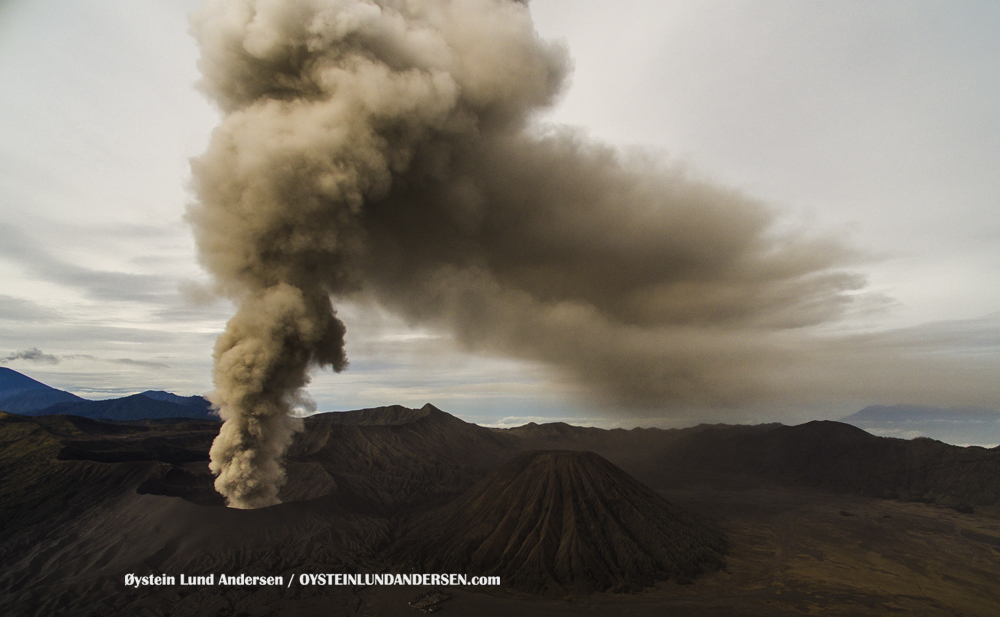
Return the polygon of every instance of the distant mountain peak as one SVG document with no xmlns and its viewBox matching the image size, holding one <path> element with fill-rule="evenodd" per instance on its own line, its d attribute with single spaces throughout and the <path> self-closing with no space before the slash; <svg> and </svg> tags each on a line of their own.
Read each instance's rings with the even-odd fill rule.
<svg viewBox="0 0 1000 617">
<path fill-rule="evenodd" d="M 14 413 L 27 413 L 59 403 L 66 403 L 81 402 L 85 400 L 69 392 L 59 390 L 6 367 L 0 367 L 0 409 Z"/>
<path fill-rule="evenodd" d="M 0 367 L 0 397 L 3 397 L 27 390 L 44 388 L 45 389 L 55 389 L 45 384 L 7 367 Z"/>
<path fill-rule="evenodd" d="M 923 405 L 872 405 L 846 417 L 842 421 L 877 435 L 909 439 L 922 436 L 953 444 L 993 446 L 1000 442 L 1000 412 L 991 409 L 970 407 L 941 408 Z"/>
<path fill-rule="evenodd" d="M 871 405 L 842 419 L 841 422 L 853 423 L 860 422 L 923 422 L 940 420 L 951 421 L 981 421 L 1000 420 L 1000 411 L 983 408 L 967 407 L 943 408 L 920 405 L 905 405 L 901 404 L 888 406 L 884 405 Z"/>
<path fill-rule="evenodd" d="M 211 403 L 205 398 L 201 396 L 183 396 L 164 391 L 148 390 L 140 393 L 140 395 L 154 400 L 168 402 L 196 409 L 200 412 L 210 413 L 212 408 Z"/>
<path fill-rule="evenodd" d="M 323 412 L 309 416 L 322 423 L 349 425 L 378 425 L 395 426 L 412 424 L 427 419 L 434 421 L 467 424 L 460 419 L 428 403 L 418 409 L 409 408 L 401 405 L 393 405 L 342 412 Z"/>
</svg>

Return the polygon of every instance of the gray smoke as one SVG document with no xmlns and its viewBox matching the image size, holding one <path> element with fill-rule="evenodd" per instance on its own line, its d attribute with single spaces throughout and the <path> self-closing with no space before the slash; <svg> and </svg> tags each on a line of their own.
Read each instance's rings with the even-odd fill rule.
<svg viewBox="0 0 1000 617">
<path fill-rule="evenodd" d="M 775 214 L 767 207 L 735 191 L 696 178 L 655 158 L 623 155 L 567 129 L 533 126 L 532 115 L 554 102 L 570 66 L 565 49 L 537 38 L 526 5 L 508 0 L 243 0 L 212 3 L 191 19 L 201 48 L 202 87 L 226 113 L 205 154 L 191 163 L 198 200 L 189 212 L 204 265 L 238 308 L 215 347 L 214 401 L 226 421 L 210 452 L 217 488 L 235 508 L 273 505 L 284 475 L 279 461 L 299 424 L 290 416 L 312 367 L 346 368 L 345 330 L 330 300 L 364 294 L 412 322 L 451 332 L 465 347 L 547 362 L 609 397 L 632 404 L 723 404 L 767 398 L 786 385 L 767 377 L 769 370 L 789 366 L 801 348 L 794 331 L 841 317 L 863 280 L 840 269 L 854 257 L 838 241 L 775 232 Z"/>
<path fill-rule="evenodd" d="M 29 349 L 15 351 L 0 359 L 0 364 L 4 364 L 11 361 L 22 360 L 48 364 L 56 364 L 60 361 L 58 357 L 54 355 L 42 352 L 40 349 L 34 347 Z"/>
</svg>

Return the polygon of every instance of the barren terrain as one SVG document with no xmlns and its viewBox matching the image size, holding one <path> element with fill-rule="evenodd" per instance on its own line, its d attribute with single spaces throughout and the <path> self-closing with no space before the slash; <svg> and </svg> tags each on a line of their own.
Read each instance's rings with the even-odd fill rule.
<svg viewBox="0 0 1000 617">
<path fill-rule="evenodd" d="M 604 431 L 551 424 L 501 431 L 471 425 L 429 406 L 419 410 L 388 408 L 315 417 L 290 451 L 283 505 L 248 511 L 222 507 L 206 469 L 207 451 L 217 423 L 105 423 L 70 417 L 29 418 L 0 414 L 0 455 L 3 528 L 0 537 L 0 612 L 13 615 L 418 615 L 410 602 L 437 590 L 438 610 L 457 615 L 661 615 L 668 608 L 684 615 L 995 615 L 1000 602 L 1000 519 L 997 515 L 999 451 L 877 438 L 836 422 L 798 426 L 700 427 L 678 431 Z M 125 587 L 125 574 L 237 574 L 291 576 L 306 573 L 406 572 L 415 563 L 429 571 L 504 572 L 502 588 L 352 587 Z M 673 519 L 726 536 L 721 568 L 701 568 L 691 576 L 632 576 L 659 553 L 634 561 L 603 558 L 638 537 L 644 551 L 669 539 Z M 512 571 L 544 576 L 547 568 L 562 568 L 565 575 L 538 586 Z M 560 563 L 560 545 L 584 558 L 582 569 Z M 593 451 L 595 455 L 534 455 L 531 450 Z M 513 530 L 507 535 L 490 534 L 492 524 Z M 538 555 L 542 562 L 523 562 L 524 555 Z M 710 531 L 695 544 L 713 543 Z M 462 561 L 483 545 L 479 558 Z M 497 548 L 480 543 L 484 532 Z"/>
</svg>

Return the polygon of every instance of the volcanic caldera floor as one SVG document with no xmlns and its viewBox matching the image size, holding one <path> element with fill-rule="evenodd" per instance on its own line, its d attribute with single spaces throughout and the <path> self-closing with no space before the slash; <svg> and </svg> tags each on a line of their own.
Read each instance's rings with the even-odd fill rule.
<svg viewBox="0 0 1000 617">
<path fill-rule="evenodd" d="M 725 570 L 701 577 L 686 586 L 667 581 L 637 594 L 602 593 L 553 599 L 510 592 L 482 592 L 459 588 L 447 588 L 454 596 L 440 606 L 443 615 L 509 616 L 657 616 L 668 614 L 689 617 L 816 615 L 957 615 L 994 616 L 1000 603 L 1000 520 L 930 504 L 896 501 L 773 486 L 759 486 L 742 490 L 695 488 L 660 491 L 669 501 L 723 520 L 731 542 Z M 407 603 L 427 589 L 411 587 L 376 587 L 360 591 L 358 614 L 382 617 L 418 615 Z"/>
</svg>

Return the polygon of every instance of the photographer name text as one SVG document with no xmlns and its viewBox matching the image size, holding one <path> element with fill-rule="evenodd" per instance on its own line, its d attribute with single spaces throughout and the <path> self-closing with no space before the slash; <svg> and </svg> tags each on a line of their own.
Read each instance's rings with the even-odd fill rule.
<svg viewBox="0 0 1000 617">
<path fill-rule="evenodd" d="M 395 574 L 389 573 L 369 574 L 321 573 L 320 574 L 306 573 L 287 576 L 270 576 L 213 574 L 194 576 L 184 574 L 174 575 L 157 574 L 141 575 L 130 573 L 125 575 L 125 585 L 133 588 L 160 586 L 270 586 L 292 587 L 296 583 L 300 586 L 378 586 L 397 585 L 420 586 L 493 586 L 500 585 L 500 576 L 469 576 L 462 574 Z"/>
</svg>

